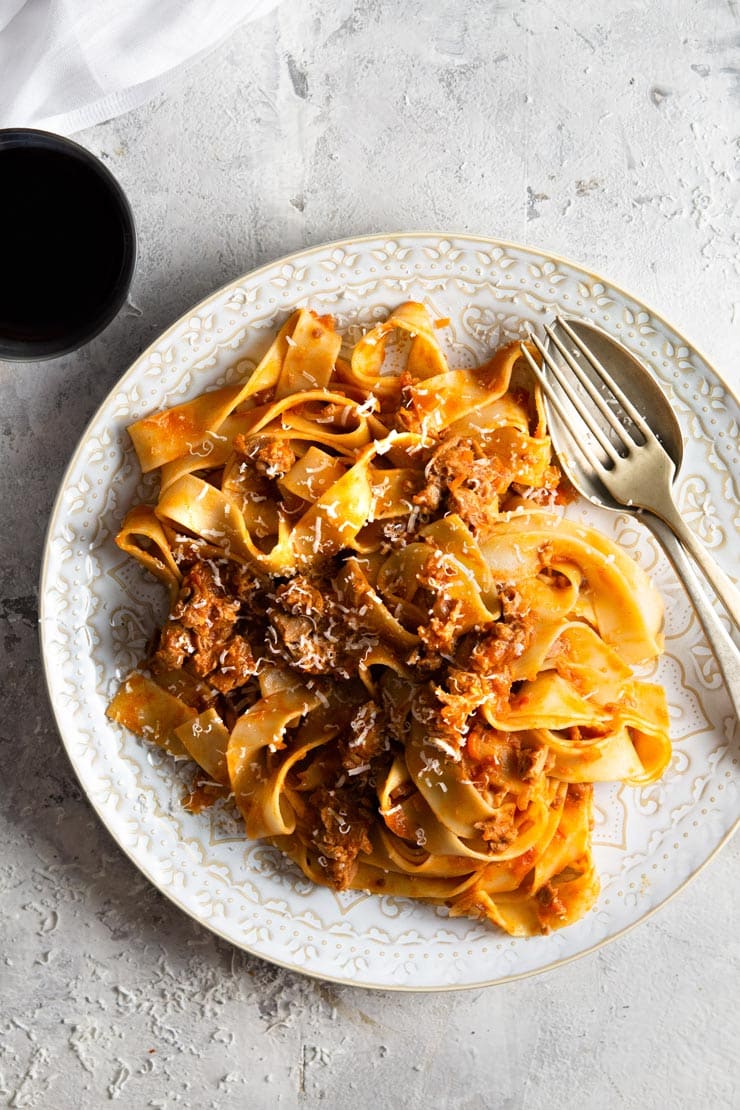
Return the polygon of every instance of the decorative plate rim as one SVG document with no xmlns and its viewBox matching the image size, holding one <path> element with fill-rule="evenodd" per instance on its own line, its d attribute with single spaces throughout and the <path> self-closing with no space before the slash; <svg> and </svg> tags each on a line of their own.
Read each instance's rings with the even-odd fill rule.
<svg viewBox="0 0 740 1110">
<path fill-rule="evenodd" d="M 63 509 L 63 495 L 93 426 L 115 395 L 131 378 L 141 363 L 181 326 L 184 320 L 216 300 L 219 296 L 275 268 L 325 252 L 371 242 L 386 243 L 394 240 L 461 241 L 497 249 L 509 249 L 569 267 L 595 280 L 640 306 L 684 343 L 689 351 L 699 358 L 737 404 L 740 398 L 732 385 L 697 346 L 659 312 L 623 287 L 580 263 L 542 247 L 529 246 L 510 240 L 472 234 L 465 231 L 414 231 L 367 233 L 324 242 L 301 248 L 269 261 L 222 284 L 185 310 L 144 349 L 113 384 L 85 426 L 61 478 L 45 532 L 39 580 L 39 636 L 46 689 L 59 735 L 71 767 L 86 799 L 117 846 L 157 890 L 202 927 L 251 955 L 285 969 L 317 980 L 363 989 L 412 993 L 446 992 L 480 989 L 543 974 L 587 956 L 618 939 L 651 917 L 685 889 L 712 861 L 733 836 L 740 825 L 740 814 L 698 867 L 664 897 L 634 920 L 588 947 L 538 967 L 468 983 L 425 984 L 421 985 L 359 981 L 302 966 L 263 952 L 252 944 L 230 936 L 216 923 L 201 916 L 180 898 L 177 891 L 161 884 L 144 859 L 137 859 L 133 851 L 120 840 L 109 823 L 103 805 L 88 792 L 82 777 L 82 770 L 65 733 L 64 714 L 57 702 L 50 672 L 47 627 L 52 618 L 46 613 L 51 540 Z"/>
</svg>

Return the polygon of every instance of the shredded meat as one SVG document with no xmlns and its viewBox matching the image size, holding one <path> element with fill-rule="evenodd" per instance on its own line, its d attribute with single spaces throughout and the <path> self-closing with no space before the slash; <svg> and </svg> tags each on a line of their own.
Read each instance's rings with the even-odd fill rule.
<svg viewBox="0 0 740 1110">
<path fill-rule="evenodd" d="M 343 430 L 347 430 L 351 427 L 356 426 L 356 421 L 353 409 L 348 405 L 331 401 L 322 403 L 319 417 L 314 417 L 318 423 L 327 425 L 332 424 Z"/>
<path fill-rule="evenodd" d="M 515 587 L 512 585 L 502 589 L 499 594 L 503 612 L 503 618 L 506 623 L 513 623 L 517 621 L 525 621 L 531 611 L 529 606 L 526 601 Z"/>
<path fill-rule="evenodd" d="M 452 654 L 460 631 L 459 625 L 462 614 L 462 604 L 459 600 L 449 596 L 450 577 L 455 573 L 448 560 L 442 552 L 431 548 L 429 556 L 419 572 L 418 580 L 420 586 L 427 590 L 432 600 L 428 622 L 420 626 L 417 631 L 420 639 L 428 654 L 435 657 Z"/>
<path fill-rule="evenodd" d="M 440 594 L 434 601 L 430 617 L 427 623 L 419 626 L 417 633 L 427 653 L 437 666 L 442 656 L 448 656 L 453 653 L 458 634 L 457 627 L 462 611 L 462 603 L 457 599 L 449 599 Z"/>
<path fill-rule="evenodd" d="M 479 706 L 488 699 L 489 693 L 486 681 L 470 673 L 451 669 L 444 678 L 444 684 L 431 682 L 425 686 L 417 688 L 411 704 L 411 716 L 423 729 L 427 739 L 455 757 L 465 746 L 468 731 Z"/>
<path fill-rule="evenodd" d="M 401 405 L 398 409 L 394 409 L 389 415 L 396 430 L 403 432 L 408 431 L 418 434 L 421 432 L 421 423 L 413 402 L 416 378 L 405 368 L 398 378 Z"/>
<path fill-rule="evenodd" d="M 229 641 L 219 657 L 218 668 L 209 678 L 210 683 L 218 690 L 225 694 L 244 685 L 250 677 L 256 673 L 257 665 L 252 649 L 248 641 L 241 635 L 235 634 Z"/>
<path fill-rule="evenodd" d="M 310 674 L 332 674 L 346 679 L 356 675 L 359 663 L 369 648 L 377 644 L 377 636 L 362 626 L 362 618 L 347 607 L 330 579 L 316 579 L 312 582 L 308 578 L 299 575 L 275 589 L 274 602 L 267 610 L 268 624 L 265 640 L 268 651 L 299 671 Z"/>
<path fill-rule="evenodd" d="M 257 578 L 251 570 L 244 566 L 238 565 L 233 565 L 230 574 L 230 580 L 232 593 L 242 604 L 243 609 L 252 617 L 264 617 L 267 607 L 267 598 L 264 581 Z"/>
<path fill-rule="evenodd" d="M 523 654 L 531 637 L 531 630 L 524 622 L 516 621 L 509 623 L 499 621 L 491 625 L 482 635 L 477 636 L 469 653 L 467 665 L 475 672 L 481 674 L 492 674 L 505 672 L 512 662 Z"/>
<path fill-rule="evenodd" d="M 374 819 L 371 799 L 354 789 L 329 789 L 321 787 L 311 793 L 308 799 L 308 819 L 314 822 L 311 833 L 312 842 L 319 855 L 319 863 L 325 870 L 328 881 L 337 889 L 345 889 L 350 885 L 357 870 L 357 855 L 372 851 L 368 831 Z"/>
<path fill-rule="evenodd" d="M 451 668 L 446 679 L 446 689 L 441 686 L 435 687 L 434 694 L 442 706 L 439 712 L 439 718 L 447 733 L 459 738 L 467 731 L 468 719 L 478 708 L 491 698 L 491 684 L 482 676 L 469 672 Z"/>
<path fill-rule="evenodd" d="M 517 754 L 517 769 L 520 779 L 526 783 L 533 783 L 543 772 L 548 762 L 549 749 L 543 744 L 540 748 L 522 748 Z"/>
<path fill-rule="evenodd" d="M 368 701 L 359 707 L 350 722 L 350 734 L 343 744 L 342 764 L 345 769 L 350 770 L 370 765 L 371 761 L 389 749 L 386 721 L 382 709 L 375 701 Z"/>
<path fill-rule="evenodd" d="M 502 473 L 495 457 L 488 457 L 479 442 L 472 437 L 450 436 L 435 450 L 425 470 L 426 486 L 413 498 L 415 505 L 436 513 L 445 499 L 449 511 L 459 514 L 474 532 L 484 529 L 495 519 L 498 510 L 500 494 L 507 488 L 508 480 Z"/>
<path fill-rule="evenodd" d="M 494 468 L 494 460 L 483 459 L 477 461 L 471 469 L 471 474 L 450 490 L 449 502 L 451 510 L 457 512 L 475 533 L 483 531 L 490 526 L 498 513 L 499 495 L 506 484 Z"/>
<path fill-rule="evenodd" d="M 536 892 L 535 899 L 537 906 L 537 913 L 544 931 L 549 931 L 552 920 L 559 917 L 565 917 L 567 909 L 552 884 L 547 882 Z"/>
<path fill-rule="evenodd" d="M 504 851 L 516 838 L 518 834 L 514 819 L 514 813 L 510 808 L 498 810 L 491 816 L 482 821 L 475 824 L 475 829 L 480 832 L 482 839 L 487 842 L 491 851 L 497 853 Z"/>
<path fill-rule="evenodd" d="M 280 438 L 268 438 L 258 450 L 255 456 L 255 467 L 258 473 L 264 474 L 267 478 L 275 478 L 284 476 L 292 467 L 296 460 L 295 454 L 288 441 Z"/>
<path fill-rule="evenodd" d="M 337 637 L 332 641 L 327 634 L 329 630 L 321 619 L 330 607 L 330 602 L 326 601 L 321 591 L 306 578 L 300 575 L 278 587 L 274 596 L 275 604 L 269 608 L 267 613 L 270 624 L 266 641 L 270 653 L 282 656 L 289 664 L 306 673 L 317 675 L 333 671 L 338 666 Z M 329 596 L 332 590 L 328 587 Z"/>
<path fill-rule="evenodd" d="M 251 449 L 253 445 L 250 442 L 249 437 L 239 432 L 234 438 L 233 443 L 233 447 L 236 454 L 242 459 L 246 459 L 251 458 Z"/>
<path fill-rule="evenodd" d="M 155 661 L 165 669 L 177 670 L 182 668 L 185 658 L 193 654 L 195 647 L 194 639 L 188 629 L 179 622 L 165 624 L 160 633 L 159 642 L 155 655 Z"/>
<path fill-rule="evenodd" d="M 410 525 L 410 517 L 409 519 L 389 520 L 384 522 L 381 530 L 383 538 L 381 550 L 385 552 L 399 549 L 405 546 L 409 542 L 413 530 Z M 419 525 L 419 519 L 415 524 Z"/>
<path fill-rule="evenodd" d="M 318 616 L 324 613 L 325 607 L 324 597 L 321 591 L 313 585 L 308 578 L 299 575 L 277 588 L 275 596 L 277 600 L 283 607 L 294 615 Z"/>
<path fill-rule="evenodd" d="M 274 654 L 288 658 L 286 660 L 299 670 L 311 674 L 319 675 L 337 669 L 337 647 L 318 631 L 314 623 L 308 616 L 293 616 L 276 609 L 269 611 L 270 622 L 275 635 L 267 639 L 268 649 Z"/>
<path fill-rule="evenodd" d="M 240 606 L 239 600 L 226 594 L 219 567 L 215 563 L 200 561 L 193 566 L 184 577 L 179 598 L 160 637 L 160 644 L 154 656 L 167 667 L 182 667 L 186 656 L 194 673 L 199 676 L 209 675 L 216 667 L 236 622 Z"/>
<path fill-rule="evenodd" d="M 535 746 L 523 736 L 514 735 L 492 728 L 477 715 L 471 721 L 468 729 L 463 757 L 465 772 L 481 791 L 488 795 L 502 796 L 512 791 L 525 805 L 532 785 L 538 777 L 549 770 L 554 758 L 545 745 Z"/>
</svg>

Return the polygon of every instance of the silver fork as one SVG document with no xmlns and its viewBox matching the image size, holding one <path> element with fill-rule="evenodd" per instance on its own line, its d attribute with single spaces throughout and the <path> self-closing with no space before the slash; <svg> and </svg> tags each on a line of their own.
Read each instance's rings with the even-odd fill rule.
<svg viewBox="0 0 740 1110">
<path fill-rule="evenodd" d="M 558 331 L 567 336 L 572 346 L 567 346 L 552 327 L 544 327 L 548 338 L 581 387 L 579 391 L 541 340 L 532 333 L 530 337 L 557 387 L 557 392 L 523 343 L 521 349 L 555 411 L 565 426 L 592 476 L 598 480 L 614 501 L 629 511 L 644 509 L 654 514 L 667 524 L 700 566 L 736 626 L 740 625 L 740 591 L 715 562 L 683 519 L 673 497 L 672 488 L 676 465 L 645 420 L 588 345 L 575 333 L 566 320 L 559 316 L 556 320 Z M 604 388 L 600 390 L 576 358 L 578 351 Z M 583 424 L 584 436 L 574 426 L 574 412 Z M 562 401 L 563 396 L 574 411 L 568 412 Z M 584 393 L 591 400 L 591 408 L 585 402 Z M 597 411 L 603 423 L 595 417 Z"/>
</svg>

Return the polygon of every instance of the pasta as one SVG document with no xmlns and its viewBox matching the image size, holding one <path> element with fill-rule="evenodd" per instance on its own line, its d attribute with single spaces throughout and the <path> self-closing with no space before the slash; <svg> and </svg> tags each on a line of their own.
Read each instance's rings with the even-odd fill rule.
<svg viewBox="0 0 740 1110">
<path fill-rule="evenodd" d="M 492 923 L 514 936 L 546 933 L 581 918 L 596 901 L 599 886 L 591 849 L 593 783 L 612 780 L 641 785 L 659 778 L 671 755 L 664 690 L 634 677 L 633 669 L 661 652 L 662 601 L 644 573 L 620 548 L 594 530 L 565 518 L 559 508 L 567 498 L 548 438 L 541 397 L 515 342 L 502 347 L 480 367 L 450 369 L 426 306 L 408 301 L 348 348 L 331 319 L 302 307 L 290 316 L 249 378 L 140 420 L 129 429 L 143 471 L 160 473 L 158 501 L 129 511 L 116 542 L 168 587 L 172 609 L 144 662 L 124 682 L 107 711 L 113 720 L 198 767 L 188 804 L 192 810 L 232 794 L 249 838 L 264 838 L 281 849 L 316 883 L 422 899 Z"/>
</svg>

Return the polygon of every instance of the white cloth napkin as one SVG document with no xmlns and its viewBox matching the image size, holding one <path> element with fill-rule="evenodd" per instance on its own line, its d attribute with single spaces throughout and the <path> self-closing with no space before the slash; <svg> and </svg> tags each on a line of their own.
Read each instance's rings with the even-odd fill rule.
<svg viewBox="0 0 740 1110">
<path fill-rule="evenodd" d="M 238 24 L 260 17 L 278 5 L 279 0 L 0 0 L 0 127 L 31 126 L 66 135 L 122 114 L 158 94 L 179 68 L 209 52 L 230 35 Z"/>
</svg>

